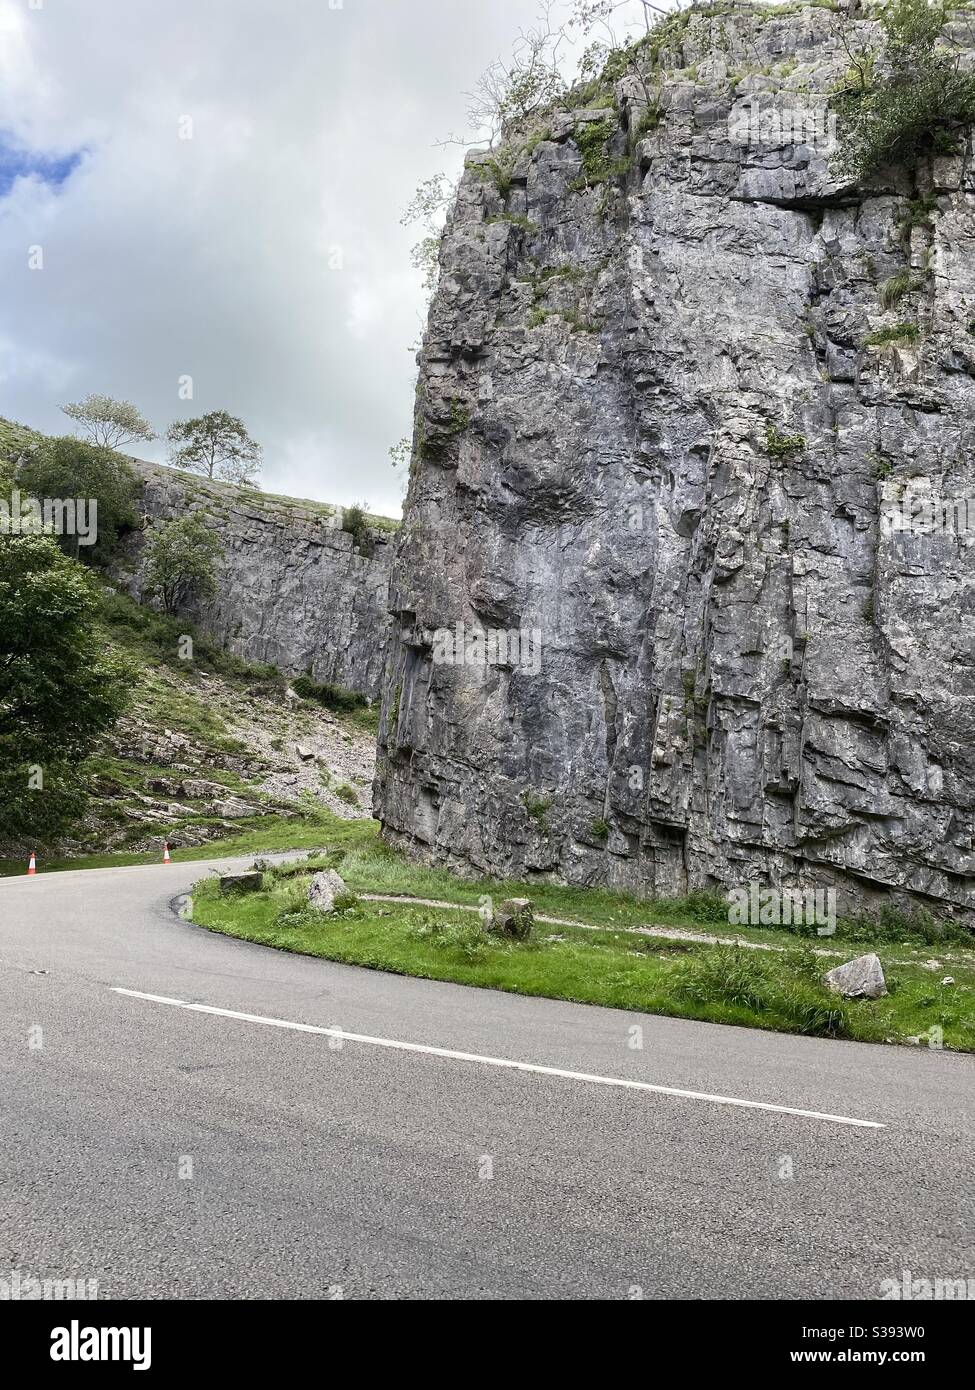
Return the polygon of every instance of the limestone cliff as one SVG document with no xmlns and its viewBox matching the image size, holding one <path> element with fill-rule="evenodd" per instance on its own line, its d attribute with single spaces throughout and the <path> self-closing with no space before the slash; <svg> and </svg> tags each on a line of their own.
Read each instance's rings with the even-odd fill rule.
<svg viewBox="0 0 975 1390">
<path fill-rule="evenodd" d="M 139 503 L 147 528 L 132 539 L 126 559 L 128 589 L 136 599 L 142 599 L 142 561 L 146 530 L 188 510 L 201 510 L 212 519 L 223 548 L 214 598 L 187 605 L 186 614 L 224 648 L 245 659 L 273 664 L 290 676 L 310 672 L 317 681 L 334 683 L 372 699 L 378 695 L 388 626 L 387 600 L 393 529 L 390 523 L 371 525 L 360 546 L 351 532 L 341 529 L 341 516 L 322 504 L 275 497 L 132 460 L 143 486 Z"/>
<path fill-rule="evenodd" d="M 749 881 L 841 887 L 845 904 L 870 904 L 880 890 L 963 911 L 975 907 L 973 693 L 973 553 L 970 534 L 905 532 L 882 522 L 906 496 L 975 497 L 975 181 L 970 148 L 862 189 L 838 177 L 823 138 L 829 93 L 876 21 L 825 6 L 723 6 L 672 21 L 644 46 L 642 66 L 491 155 L 470 156 L 442 246 L 440 279 L 422 351 L 411 484 L 390 587 L 394 619 L 381 724 L 376 804 L 387 837 L 444 862 L 664 893 Z M 446 659 L 442 632 L 537 631 L 539 662 L 475 645 L 461 664 Z M 818 120 L 796 139 L 796 110 Z M 880 287 L 907 279 L 898 303 Z"/>
</svg>

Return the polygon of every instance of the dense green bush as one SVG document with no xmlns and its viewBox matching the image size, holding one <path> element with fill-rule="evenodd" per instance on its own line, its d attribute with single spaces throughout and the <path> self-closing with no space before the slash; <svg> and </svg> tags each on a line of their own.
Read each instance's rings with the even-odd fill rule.
<svg viewBox="0 0 975 1390">
<path fill-rule="evenodd" d="M 917 342 L 920 336 L 920 329 L 918 323 L 907 321 L 886 328 L 880 329 L 866 336 L 863 341 L 863 347 L 882 347 L 894 344 L 908 345 Z"/>
<path fill-rule="evenodd" d="M 727 925 L 729 920 L 729 902 L 721 893 L 704 890 L 692 890 L 684 900 L 687 912 L 699 921 Z"/>
<path fill-rule="evenodd" d="M 368 516 L 364 507 L 360 505 L 355 505 L 342 509 L 342 529 L 352 536 L 354 546 L 363 554 L 368 555 L 371 551 L 371 541 Z"/>
<path fill-rule="evenodd" d="M 875 944 L 912 942 L 927 946 L 942 946 L 954 944 L 971 946 L 973 939 L 972 931 L 963 924 L 949 919 L 937 918 L 920 908 L 907 913 L 887 904 L 876 917 L 861 917 L 842 920 L 840 924 L 844 940 Z"/>
<path fill-rule="evenodd" d="M 63 554 L 51 536 L 26 535 L 0 538 L 0 630 L 3 634 L 3 659 L 0 663 L 0 837 L 10 842 L 36 837 L 44 843 L 66 829 L 85 809 L 85 785 L 80 767 L 103 733 L 114 724 L 126 704 L 135 674 L 124 660 L 106 653 L 98 623 L 99 600 L 96 585 L 88 570 Z"/>
<path fill-rule="evenodd" d="M 770 423 L 767 425 L 765 444 L 768 455 L 773 458 L 791 458 L 802 453 L 805 449 L 806 443 L 805 437 L 799 433 L 791 435 L 780 433 L 774 425 Z"/>
<path fill-rule="evenodd" d="M 216 590 L 216 569 L 223 552 L 222 546 L 210 520 L 200 512 L 190 512 L 168 520 L 153 528 L 148 537 L 146 546 L 144 592 L 147 597 L 158 599 L 167 613 L 175 613 L 179 607 L 191 600 L 197 601 L 212 596 Z"/>
<path fill-rule="evenodd" d="M 367 699 L 361 695 L 336 684 L 316 682 L 309 673 L 293 680 L 293 687 L 296 693 L 303 698 L 314 701 L 335 712 L 346 712 L 367 707 L 368 703 Z"/>
<path fill-rule="evenodd" d="M 881 13 L 885 44 L 879 53 L 864 51 L 854 57 L 844 90 L 835 101 L 841 121 L 841 140 L 836 162 L 841 171 L 861 180 L 885 165 L 912 164 L 921 154 L 951 151 L 975 117 L 975 75 L 959 70 L 960 54 L 942 36 L 949 8 L 945 3 L 928 4 L 928 0 L 892 0 Z"/>
<path fill-rule="evenodd" d="M 78 535 L 59 536 L 60 547 L 74 558 L 98 565 L 109 565 L 117 551 L 120 538 L 138 523 L 134 500 L 139 486 L 135 474 L 124 458 L 110 449 L 70 436 L 43 438 L 27 451 L 18 467 L 16 484 L 22 495 L 39 499 L 71 499 L 97 502 L 97 538 L 94 545 L 80 545 Z"/>
</svg>

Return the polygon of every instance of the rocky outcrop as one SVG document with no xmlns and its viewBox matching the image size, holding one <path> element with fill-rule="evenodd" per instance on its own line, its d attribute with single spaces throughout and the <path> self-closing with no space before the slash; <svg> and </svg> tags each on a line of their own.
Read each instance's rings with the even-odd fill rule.
<svg viewBox="0 0 975 1390">
<path fill-rule="evenodd" d="M 142 598 L 145 535 L 154 525 L 197 508 L 211 518 L 223 548 L 215 596 L 201 603 L 187 603 L 185 613 L 222 647 L 247 660 L 271 663 L 289 675 L 311 674 L 317 681 L 334 683 L 372 699 L 378 695 L 388 627 L 387 598 L 394 528 L 372 525 L 361 542 L 341 527 L 342 513 L 321 504 L 276 497 L 198 478 L 184 472 L 131 460 L 143 485 L 139 504 L 145 528 L 132 539 L 125 559 L 127 586 L 135 598 Z"/>
<path fill-rule="evenodd" d="M 375 805 L 387 838 L 429 858 L 504 874 L 542 874 L 663 894 L 750 882 L 839 888 L 841 911 L 889 896 L 965 913 L 975 907 L 975 639 L 972 535 L 898 528 L 910 498 L 975 498 L 975 178 L 969 149 L 859 188 L 837 176 L 825 143 L 828 94 L 850 62 L 846 44 L 877 39 L 875 21 L 818 6 L 777 13 L 728 6 L 673 19 L 642 48 L 641 66 L 497 152 L 470 157 L 442 246 L 440 279 L 422 351 L 410 492 L 390 588 L 394 625 L 383 706 Z"/>
</svg>

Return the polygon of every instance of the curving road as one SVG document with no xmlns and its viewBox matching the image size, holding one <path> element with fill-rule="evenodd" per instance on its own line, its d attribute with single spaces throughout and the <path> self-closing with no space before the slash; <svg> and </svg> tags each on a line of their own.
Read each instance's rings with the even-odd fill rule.
<svg viewBox="0 0 975 1390">
<path fill-rule="evenodd" d="M 878 1298 L 885 1278 L 975 1275 L 972 1237 L 975 1058 L 931 1051 L 827 1042 L 526 998 L 386 975 L 273 951 L 208 933 L 176 918 L 169 904 L 218 862 L 74 872 L 0 881 L 0 1005 L 2 1058 L 0 1275 L 97 1279 L 102 1297 L 175 1298 Z"/>
</svg>

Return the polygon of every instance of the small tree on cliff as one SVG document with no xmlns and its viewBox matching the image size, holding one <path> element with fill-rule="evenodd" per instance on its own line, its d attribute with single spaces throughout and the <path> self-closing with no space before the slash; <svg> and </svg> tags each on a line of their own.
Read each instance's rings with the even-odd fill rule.
<svg viewBox="0 0 975 1390">
<path fill-rule="evenodd" d="M 172 614 L 184 603 L 191 599 L 198 600 L 212 595 L 216 586 L 216 564 L 222 553 L 222 547 L 211 526 L 201 513 L 188 513 L 163 525 L 151 534 L 147 544 L 144 590 L 146 597 L 158 598 L 167 614 Z"/>
<path fill-rule="evenodd" d="M 423 273 L 423 287 L 432 295 L 436 288 L 439 270 L 439 250 L 446 211 L 456 194 L 457 182 L 443 173 L 439 173 L 419 183 L 413 198 L 400 219 L 402 226 L 420 225 L 423 235 L 411 252 L 411 265 Z"/>
<path fill-rule="evenodd" d="M 844 88 L 834 100 L 842 121 L 841 141 L 836 160 L 839 171 L 861 180 L 886 165 L 913 165 L 920 155 L 954 152 L 975 120 L 975 75 L 962 67 L 962 50 L 946 28 L 951 14 L 946 0 L 892 0 L 879 12 L 885 40 L 881 50 L 846 48 L 851 61 Z"/>
<path fill-rule="evenodd" d="M 241 420 L 221 409 L 194 419 L 174 422 L 167 431 L 167 439 L 170 445 L 170 459 L 174 466 L 239 485 L 255 485 L 262 458 L 262 447 L 251 438 Z"/>
<path fill-rule="evenodd" d="M 120 449 L 136 440 L 148 441 L 157 438 L 149 423 L 133 404 L 104 395 L 92 393 L 80 401 L 63 405 L 59 408 L 70 418 L 76 422 L 95 445 L 111 449 Z"/>
</svg>

